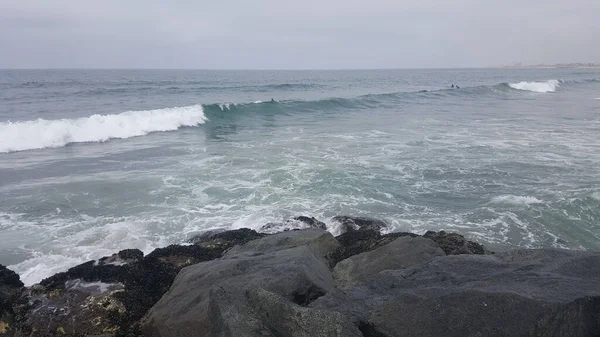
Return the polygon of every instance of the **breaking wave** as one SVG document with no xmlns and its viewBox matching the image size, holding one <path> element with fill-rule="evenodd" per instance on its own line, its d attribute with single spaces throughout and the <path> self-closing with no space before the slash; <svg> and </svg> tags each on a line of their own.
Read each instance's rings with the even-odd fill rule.
<svg viewBox="0 0 600 337">
<path fill-rule="evenodd" d="M 122 139 L 145 135 L 154 132 L 178 130 L 180 127 L 202 125 L 206 120 L 203 107 L 199 105 L 140 111 L 129 111 L 118 114 L 98 115 L 73 119 L 47 120 L 41 119 L 19 122 L 0 122 L 0 153 L 37 149 L 62 147 L 70 143 L 93 142 L 101 142 L 117 138 Z"/>
<path fill-rule="evenodd" d="M 42 119 L 14 122 L 0 122 L 0 153 L 37 149 L 62 147 L 70 143 L 93 142 L 102 142 L 115 138 L 122 139 L 145 135 L 154 132 L 173 131 L 186 126 L 197 126 L 210 120 L 215 123 L 248 114 L 290 114 L 315 112 L 328 113 L 384 107 L 396 107 L 403 104 L 420 103 L 426 100 L 440 100 L 466 97 L 470 98 L 503 95 L 517 95 L 524 91 L 540 93 L 555 92 L 559 86 L 567 87 L 583 82 L 571 81 L 548 80 L 544 82 L 501 83 L 493 85 L 483 85 L 453 89 L 447 88 L 409 92 L 398 92 L 369 94 L 348 98 L 328 98 L 316 100 L 303 100 L 255 101 L 244 103 L 230 103 L 195 105 L 162 109 L 124 112 L 119 114 L 97 115 L 73 119 L 48 120 Z M 279 84 L 268 86 L 262 86 L 263 89 L 299 88 L 299 84 Z M 595 78 L 582 83 L 597 82 Z"/>
<path fill-rule="evenodd" d="M 540 93 L 555 92 L 560 85 L 560 81 L 556 80 L 549 80 L 544 82 L 526 82 L 510 83 L 508 84 L 511 88 L 519 90 L 527 91 L 536 92 Z"/>
</svg>

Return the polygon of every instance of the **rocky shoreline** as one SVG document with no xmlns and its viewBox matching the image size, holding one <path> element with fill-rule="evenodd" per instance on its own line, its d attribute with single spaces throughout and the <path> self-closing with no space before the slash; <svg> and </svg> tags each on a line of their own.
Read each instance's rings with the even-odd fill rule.
<svg viewBox="0 0 600 337">
<path fill-rule="evenodd" d="M 17 274 L 0 265 L 0 336 L 328 336 L 386 337 L 399 336 L 600 336 L 600 253 L 549 249 L 530 250 L 521 249 L 495 254 L 455 233 L 429 232 L 421 236 L 413 233 L 380 233 L 388 227 L 384 222 L 375 219 L 341 216 L 333 219 L 340 224 L 341 234 L 335 237 L 327 231 L 324 223 L 309 217 L 298 217 L 281 224 L 265 224 L 260 233 L 249 229 L 204 233 L 195 237 L 187 245 L 173 245 L 156 250 L 145 256 L 140 250 L 124 250 L 96 261 L 90 261 L 48 278 L 31 287 L 24 287 Z M 276 228 L 286 228 L 283 232 L 273 233 Z"/>
</svg>

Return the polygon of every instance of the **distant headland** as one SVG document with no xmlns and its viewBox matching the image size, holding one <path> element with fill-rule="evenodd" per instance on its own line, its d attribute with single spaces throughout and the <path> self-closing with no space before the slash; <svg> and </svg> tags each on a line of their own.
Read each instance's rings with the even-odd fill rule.
<svg viewBox="0 0 600 337">
<path fill-rule="evenodd" d="M 521 63 L 514 63 L 516 64 L 500 66 L 503 68 L 600 68 L 600 63 L 568 63 L 546 64 L 524 65 Z"/>
</svg>

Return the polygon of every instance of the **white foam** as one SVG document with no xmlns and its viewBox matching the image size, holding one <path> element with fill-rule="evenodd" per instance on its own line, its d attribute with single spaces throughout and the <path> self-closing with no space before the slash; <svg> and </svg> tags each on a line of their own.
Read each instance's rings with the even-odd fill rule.
<svg viewBox="0 0 600 337">
<path fill-rule="evenodd" d="M 496 196 L 491 199 L 491 203 L 498 204 L 520 205 L 524 205 L 541 204 L 544 202 L 532 196 L 526 196 L 504 195 L 500 196 Z"/>
<path fill-rule="evenodd" d="M 559 87 L 559 80 L 549 80 L 544 82 L 528 82 L 510 83 L 508 84 L 511 88 L 519 90 L 529 91 L 542 93 L 553 92 Z"/>
<path fill-rule="evenodd" d="M 66 290 L 71 291 L 77 291 L 91 293 L 105 293 L 110 290 L 116 288 L 122 288 L 122 285 L 117 283 L 106 283 L 98 281 L 96 282 L 85 282 L 79 278 L 74 280 L 69 280 L 65 282 L 65 286 Z"/>
<path fill-rule="evenodd" d="M 37 149 L 62 147 L 70 143 L 89 142 L 102 142 L 115 138 L 121 139 L 145 135 L 152 132 L 167 131 L 172 131 L 184 126 L 192 126 L 203 124 L 207 119 L 200 104 L 191 106 L 139 111 L 129 111 L 112 115 L 94 115 L 87 117 L 72 119 L 48 120 L 40 119 L 21 122 L 0 122 L 0 153 Z"/>
<path fill-rule="evenodd" d="M 230 110 L 232 106 L 235 106 L 235 104 L 231 103 L 223 103 L 225 104 L 220 104 L 218 105 L 219 107 L 222 111 L 229 110 Z"/>
<path fill-rule="evenodd" d="M 32 285 L 59 272 L 63 272 L 72 267 L 78 265 L 87 261 L 85 257 L 76 258 L 63 255 L 51 254 L 43 255 L 42 254 L 15 265 L 7 266 L 12 270 L 18 273 L 22 282 L 27 286 Z"/>
</svg>

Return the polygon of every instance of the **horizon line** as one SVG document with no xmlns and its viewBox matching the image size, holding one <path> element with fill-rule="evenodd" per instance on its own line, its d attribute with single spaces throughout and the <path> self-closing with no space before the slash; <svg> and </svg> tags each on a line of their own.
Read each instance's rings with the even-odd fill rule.
<svg viewBox="0 0 600 337">
<path fill-rule="evenodd" d="M 104 68 L 100 67 L 96 68 L 86 68 L 82 67 L 70 68 L 53 67 L 49 68 L 38 68 L 34 67 L 30 68 L 0 68 L 0 71 L 13 70 L 173 70 L 196 71 L 352 71 L 403 70 L 450 70 L 473 69 L 495 69 L 506 68 L 506 66 L 488 66 L 486 67 L 425 67 L 403 68 L 287 68 L 289 69 L 283 68 L 142 68 L 108 67 Z"/>
</svg>

